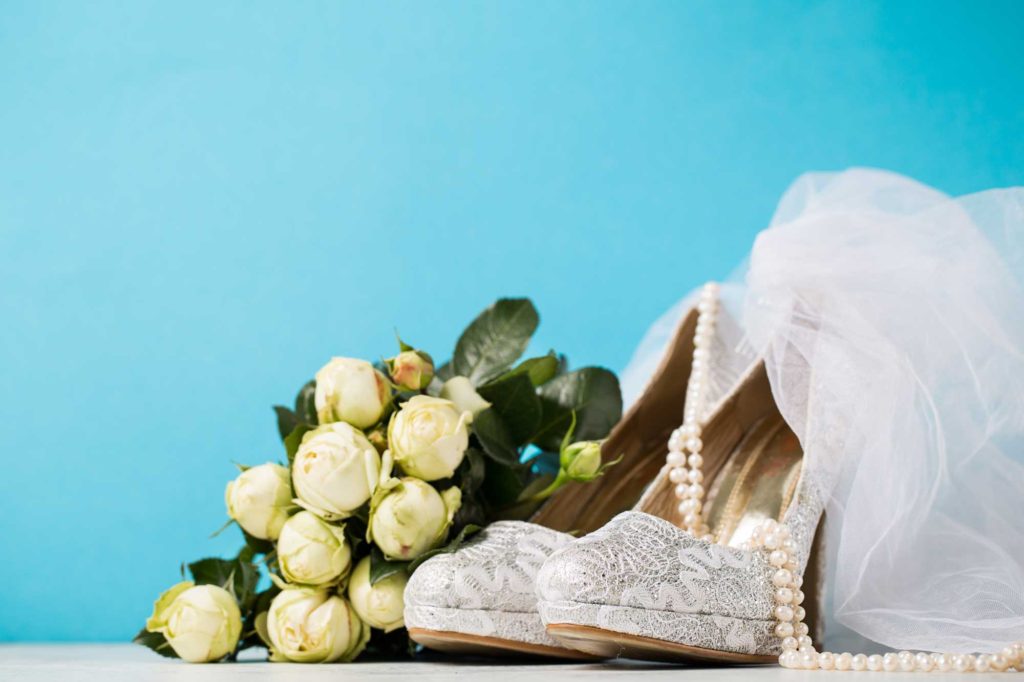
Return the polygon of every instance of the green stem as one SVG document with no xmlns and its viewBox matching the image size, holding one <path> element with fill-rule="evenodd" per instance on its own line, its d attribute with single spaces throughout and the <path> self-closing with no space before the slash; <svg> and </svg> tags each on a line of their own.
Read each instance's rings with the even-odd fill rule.
<svg viewBox="0 0 1024 682">
<path fill-rule="evenodd" d="M 549 497 L 561 487 L 570 480 L 568 476 L 564 471 L 560 469 L 555 479 L 545 488 L 526 500 L 526 502 L 536 502 L 544 500 Z"/>
</svg>

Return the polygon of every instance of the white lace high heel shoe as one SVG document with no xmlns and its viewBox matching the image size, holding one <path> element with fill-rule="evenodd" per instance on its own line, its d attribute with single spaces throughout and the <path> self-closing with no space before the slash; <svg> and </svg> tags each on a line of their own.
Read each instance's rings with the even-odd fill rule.
<svg viewBox="0 0 1024 682">
<path fill-rule="evenodd" d="M 536 608 L 535 577 L 546 557 L 575 540 L 569 532 L 586 533 L 601 527 L 616 514 L 632 506 L 663 465 L 663 445 L 682 414 L 699 316 L 695 308 L 681 319 L 661 363 L 641 397 L 612 432 L 602 448 L 607 456 L 623 455 L 623 460 L 600 478 L 585 485 L 570 484 L 539 510 L 530 523 L 509 521 L 492 524 L 456 552 L 433 557 L 416 569 L 405 590 L 405 623 L 413 640 L 429 648 L 456 653 L 495 655 L 536 655 L 563 658 L 591 656 L 564 646 L 546 632 Z"/>
<path fill-rule="evenodd" d="M 706 341 L 698 338 L 684 421 L 670 438 L 665 467 L 634 510 L 619 515 L 601 529 L 558 550 L 544 563 L 537 580 L 540 613 L 550 635 L 564 644 L 601 657 L 627 656 L 662 660 L 699 659 L 738 662 L 775 662 L 782 648 L 777 633 L 775 588 L 772 581 L 777 568 L 764 553 L 750 547 L 764 521 L 783 521 L 793 534 L 786 542 L 789 570 L 798 584 L 808 565 L 825 501 L 821 485 L 802 473 L 801 447 L 776 408 L 763 364 L 757 363 L 729 396 L 705 415 L 706 391 L 701 367 L 710 360 Z M 810 570 L 804 594 L 798 590 L 790 602 L 802 618 L 817 608 L 818 571 Z M 712 320 L 716 310 L 715 287 L 707 287 L 701 314 Z M 788 628 L 799 635 L 808 635 L 807 624 Z"/>
</svg>

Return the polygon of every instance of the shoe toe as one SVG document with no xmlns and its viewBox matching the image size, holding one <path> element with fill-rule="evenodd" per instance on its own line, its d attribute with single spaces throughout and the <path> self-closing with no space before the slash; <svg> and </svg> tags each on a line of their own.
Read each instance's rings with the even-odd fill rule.
<svg viewBox="0 0 1024 682">
<path fill-rule="evenodd" d="M 535 578 L 542 564 L 555 550 L 568 544 L 574 539 L 569 535 L 525 522 L 500 522 L 491 525 L 458 550 L 430 558 L 416 569 L 407 584 L 405 598 L 407 604 L 457 609 L 476 609 L 515 612 L 536 612 Z"/>
<path fill-rule="evenodd" d="M 540 601 L 619 606 L 685 613 L 705 613 L 747 618 L 769 618 L 774 604 L 770 588 L 770 568 L 760 555 L 699 540 L 660 518 L 637 512 L 627 512 L 618 516 L 603 528 L 554 553 L 543 566 L 537 577 L 537 594 Z"/>
</svg>

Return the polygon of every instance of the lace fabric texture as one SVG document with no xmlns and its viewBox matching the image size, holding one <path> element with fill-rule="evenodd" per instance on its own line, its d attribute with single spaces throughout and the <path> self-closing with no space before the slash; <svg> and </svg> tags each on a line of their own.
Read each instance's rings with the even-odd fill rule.
<svg viewBox="0 0 1024 682">
<path fill-rule="evenodd" d="M 425 561 L 412 575 L 405 589 L 405 623 L 406 627 L 453 631 L 552 646 L 561 646 L 548 636 L 537 612 L 535 581 L 542 564 L 554 551 L 571 543 L 574 538 L 570 535 L 527 522 L 500 521 L 490 525 L 453 553 L 440 554 Z"/>
<path fill-rule="evenodd" d="M 775 400 L 805 449 L 806 469 L 830 498 L 827 518 L 829 633 L 837 623 L 867 639 L 899 649 L 995 650 L 1024 633 L 1024 238 L 1024 188 L 994 190 L 954 199 L 905 177 L 882 171 L 855 169 L 841 173 L 804 175 L 786 192 L 769 227 L 758 236 L 746 266 L 723 289 L 723 306 L 734 327 L 723 331 L 724 343 L 737 353 L 715 366 L 716 385 L 739 375 L 754 355 L 763 355 Z M 627 398 L 635 398 L 664 348 L 663 338 L 692 298 L 692 294 L 654 324 L 622 378 Z"/>
</svg>

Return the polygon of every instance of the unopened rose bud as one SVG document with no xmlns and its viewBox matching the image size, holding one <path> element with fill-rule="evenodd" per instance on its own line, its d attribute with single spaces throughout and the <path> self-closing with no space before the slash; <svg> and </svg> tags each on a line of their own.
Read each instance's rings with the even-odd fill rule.
<svg viewBox="0 0 1024 682">
<path fill-rule="evenodd" d="M 601 467 L 601 446 L 599 442 L 591 441 L 581 441 L 570 444 L 560 454 L 560 465 L 570 479 L 583 482 L 591 480 L 597 476 Z"/>
<path fill-rule="evenodd" d="M 407 350 L 388 360 L 387 364 L 391 378 L 397 386 L 414 391 L 425 389 L 429 385 L 434 375 L 434 364 L 430 355 L 424 352 L 416 350 Z"/>
<path fill-rule="evenodd" d="M 403 593 L 409 576 L 403 571 L 392 574 L 371 585 L 369 580 L 371 557 L 365 557 L 356 566 L 352 573 L 348 588 L 349 600 L 361 619 L 370 626 L 390 632 L 404 625 L 403 614 L 404 606 Z"/>
<path fill-rule="evenodd" d="M 206 662 L 219 660 L 235 650 L 240 636 L 242 626 L 240 610 L 234 597 L 223 588 L 213 585 L 196 585 L 187 581 L 178 584 L 164 592 L 155 603 L 153 612 L 146 624 L 146 631 L 163 634 L 170 646 L 179 657 L 190 662 Z"/>
<path fill-rule="evenodd" d="M 368 362 L 359 359 L 335 357 L 316 373 L 315 404 L 320 425 L 341 421 L 362 429 L 372 426 L 380 420 L 390 400 L 390 388 L 385 377 Z"/>
<path fill-rule="evenodd" d="M 377 545 L 387 557 L 400 560 L 412 560 L 441 543 L 444 539 L 454 516 L 461 503 L 461 491 L 455 486 L 440 494 L 433 486 L 417 478 L 405 477 L 389 490 L 377 492 L 371 505 L 367 539 Z"/>
</svg>

